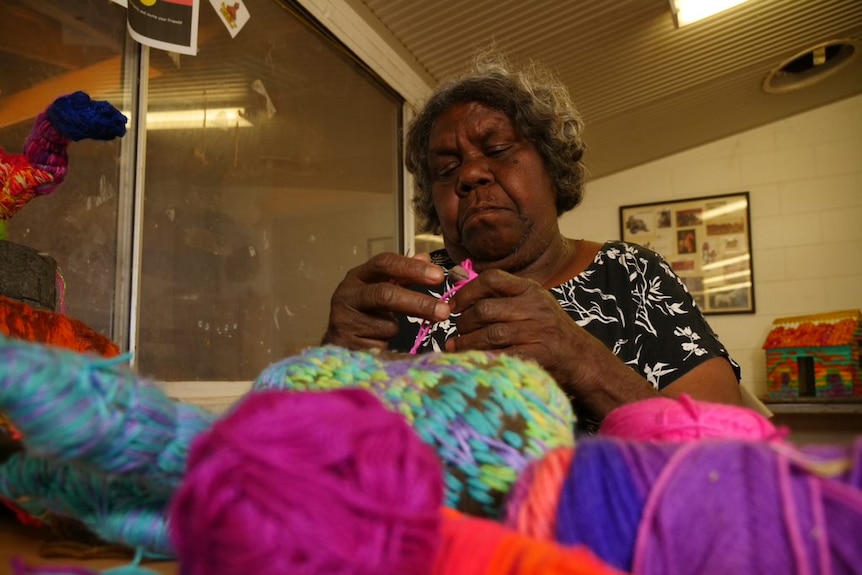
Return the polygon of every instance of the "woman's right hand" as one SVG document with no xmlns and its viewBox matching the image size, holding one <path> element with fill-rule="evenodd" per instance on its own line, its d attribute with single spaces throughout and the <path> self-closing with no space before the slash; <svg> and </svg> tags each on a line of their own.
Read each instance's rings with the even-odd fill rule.
<svg viewBox="0 0 862 575">
<path fill-rule="evenodd" d="M 431 296 L 411 290 L 407 286 L 419 284 L 429 286 L 439 285 L 444 281 L 443 269 L 431 263 L 427 253 L 411 257 L 388 252 L 376 255 L 366 262 L 350 270 L 333 293 L 328 324 L 322 343 L 337 345 L 351 349 L 386 349 L 389 340 L 397 334 L 399 326 L 396 314 L 403 314 L 436 322 L 446 319 L 450 314 L 450 306 Z"/>
</svg>

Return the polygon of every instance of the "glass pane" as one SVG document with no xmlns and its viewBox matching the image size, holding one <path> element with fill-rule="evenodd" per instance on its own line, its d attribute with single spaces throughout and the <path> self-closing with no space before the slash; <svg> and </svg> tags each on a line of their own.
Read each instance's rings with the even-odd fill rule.
<svg viewBox="0 0 862 575">
<path fill-rule="evenodd" d="M 140 372 L 164 380 L 251 380 L 269 363 L 320 342 L 328 314 L 330 295 L 345 273 L 382 246 L 395 247 L 400 179 L 399 134 L 402 102 L 383 87 L 343 51 L 276 1 L 250 3 L 251 18 L 234 39 L 206 2 L 201 10 L 199 55 L 191 57 L 150 50 L 141 290 L 137 358 Z"/>
<path fill-rule="evenodd" d="M 60 96 L 81 90 L 98 100 L 108 100 L 119 109 L 128 109 L 129 94 L 122 91 L 123 52 L 126 45 L 125 8 L 102 0 L 83 1 L 49 0 L 38 1 L 0 1 L 2 20 L 0 39 L 0 146 L 9 154 L 22 154 L 25 139 L 34 126 L 36 116 Z M 50 255 L 57 261 L 65 286 L 57 307 L 107 336 L 111 336 L 115 288 L 118 198 L 121 142 L 84 140 L 68 144 L 69 170 L 64 182 L 50 194 L 34 197 L 7 221 L 8 240 Z"/>
</svg>

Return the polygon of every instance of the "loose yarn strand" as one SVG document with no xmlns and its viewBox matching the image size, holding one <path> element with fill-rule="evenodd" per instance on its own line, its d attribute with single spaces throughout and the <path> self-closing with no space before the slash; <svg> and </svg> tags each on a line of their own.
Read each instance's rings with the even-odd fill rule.
<svg viewBox="0 0 862 575">
<path fill-rule="evenodd" d="M 818 559 L 817 563 L 818 567 L 818 573 L 822 575 L 832 575 L 832 564 L 829 553 L 830 544 L 829 529 L 824 510 L 821 483 L 813 477 L 807 478 L 807 484 L 810 491 L 810 500 L 813 504 L 812 513 L 814 526 L 812 531 L 815 535 L 815 542 Z"/>
<path fill-rule="evenodd" d="M 454 282 L 453 286 L 440 297 L 440 301 L 447 302 L 465 285 L 479 276 L 473 269 L 472 261 L 468 258 L 463 261 L 459 266 L 457 266 L 449 273 L 460 278 Z M 426 340 L 431 330 L 431 322 L 428 320 L 424 320 L 417 334 L 414 344 L 408 354 L 415 355 L 421 346 Z M 460 269 L 467 275 L 461 278 Z"/>
<path fill-rule="evenodd" d="M 799 523 L 798 516 L 799 511 L 795 505 L 789 460 L 785 454 L 779 453 L 776 459 L 778 475 L 778 485 L 780 497 L 782 504 L 783 518 L 798 575 L 810 575 L 809 563 Z"/>
<path fill-rule="evenodd" d="M 57 296 L 60 314 L 66 315 L 65 296 L 67 284 L 59 264 L 56 269 L 56 274 Z"/>
<path fill-rule="evenodd" d="M 684 443 L 671 457 L 660 474 L 647 497 L 642 514 L 642 519 L 638 527 L 632 561 L 632 573 L 646 573 L 645 565 L 647 560 L 648 544 L 655 529 L 653 518 L 657 515 L 661 497 L 665 494 L 667 485 L 673 478 L 674 473 L 681 467 L 688 454 L 695 449 L 696 442 Z"/>
</svg>

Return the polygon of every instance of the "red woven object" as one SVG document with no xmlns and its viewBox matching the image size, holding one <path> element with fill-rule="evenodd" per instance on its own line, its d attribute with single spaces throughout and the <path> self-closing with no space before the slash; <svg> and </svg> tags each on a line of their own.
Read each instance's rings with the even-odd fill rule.
<svg viewBox="0 0 862 575">
<path fill-rule="evenodd" d="M 0 296 L 0 332 L 10 337 L 67 348 L 79 352 L 91 352 L 107 357 L 119 356 L 119 347 L 104 335 L 100 334 L 81 321 L 55 312 L 37 309 L 16 300 Z"/>
</svg>

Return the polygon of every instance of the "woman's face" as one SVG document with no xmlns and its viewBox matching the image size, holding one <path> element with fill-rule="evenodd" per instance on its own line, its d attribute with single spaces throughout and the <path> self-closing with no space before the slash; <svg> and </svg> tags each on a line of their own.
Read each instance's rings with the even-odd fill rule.
<svg viewBox="0 0 862 575">
<path fill-rule="evenodd" d="M 437 119 L 430 134 L 429 159 L 432 199 L 439 219 L 446 248 L 456 262 L 470 257 L 478 269 L 491 267 L 503 269 L 514 273 L 529 266 L 543 254 L 551 241 L 559 236 L 554 188 L 540 155 L 532 144 L 522 136 L 505 113 L 478 103 L 456 104 Z"/>
</svg>

